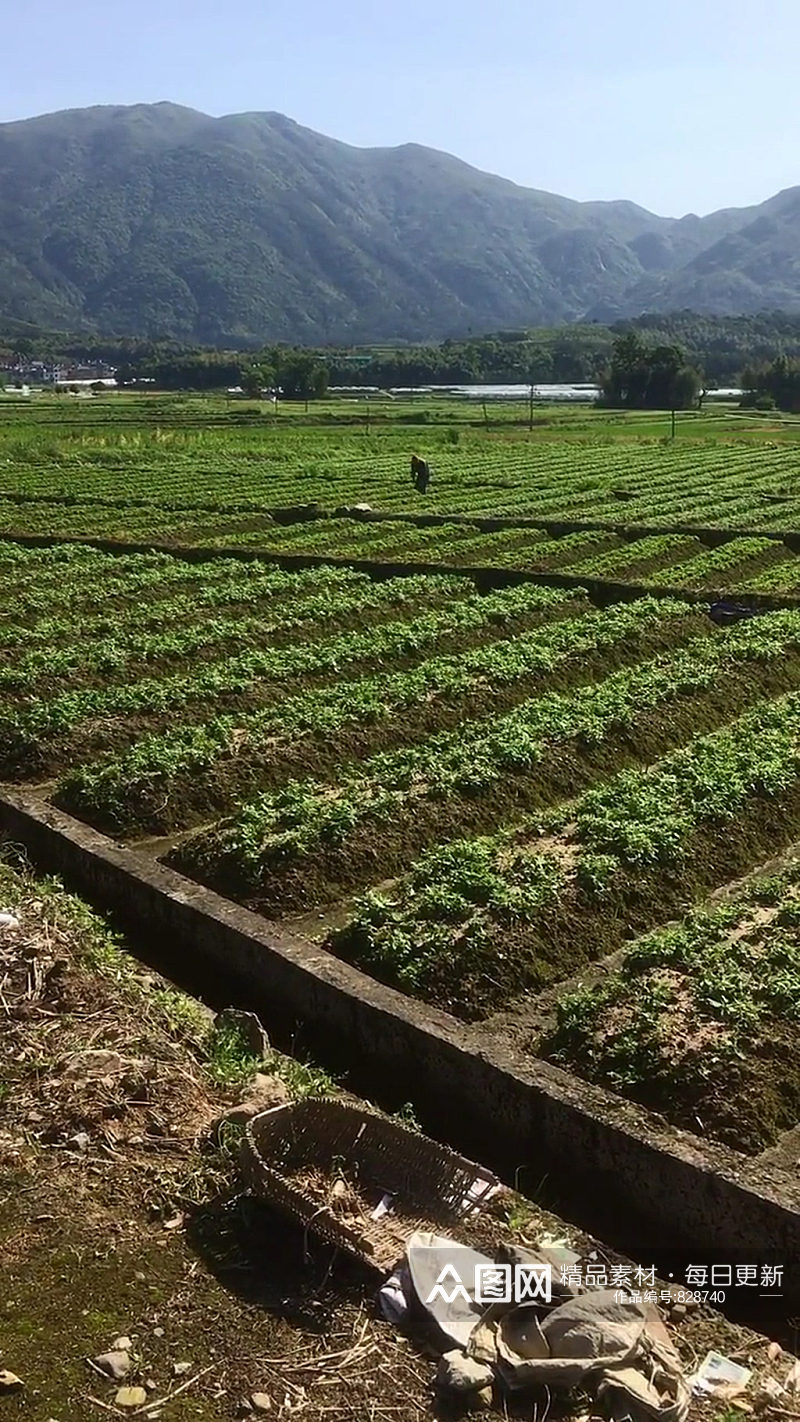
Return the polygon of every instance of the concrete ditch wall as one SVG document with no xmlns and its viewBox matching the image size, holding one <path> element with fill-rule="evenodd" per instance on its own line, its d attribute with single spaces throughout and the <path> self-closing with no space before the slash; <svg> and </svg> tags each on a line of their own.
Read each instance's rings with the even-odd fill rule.
<svg viewBox="0 0 800 1422">
<path fill-rule="evenodd" d="M 199 969 L 212 973 L 228 1001 L 257 1008 L 277 1045 L 293 1045 L 297 1033 L 321 1063 L 347 1067 L 361 1093 L 388 1106 L 413 1101 L 424 1127 L 490 1165 L 529 1193 L 546 1176 L 560 1202 L 584 1228 L 602 1231 L 620 1247 L 647 1263 L 666 1247 L 690 1249 L 699 1262 L 715 1253 L 733 1260 L 790 1262 L 800 1259 L 800 1183 L 784 1171 L 674 1130 L 653 1116 L 555 1068 L 514 1054 L 496 1039 L 375 982 L 316 947 L 88 828 L 32 795 L 6 787 L 0 794 L 0 835 L 24 848 L 36 867 L 59 874 L 98 907 L 113 911 L 148 946 L 151 961 L 169 950 L 185 983 Z"/>
</svg>

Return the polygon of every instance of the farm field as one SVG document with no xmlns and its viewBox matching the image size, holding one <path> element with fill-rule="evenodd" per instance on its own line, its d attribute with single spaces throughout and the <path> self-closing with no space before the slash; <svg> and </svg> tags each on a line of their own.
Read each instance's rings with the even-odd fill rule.
<svg viewBox="0 0 800 1422">
<path fill-rule="evenodd" d="M 124 396 L 79 403 L 45 401 L 26 410 L 0 404 L 0 534 L 123 538 L 221 545 L 227 543 L 282 548 L 294 530 L 273 526 L 268 515 L 301 507 L 325 514 L 363 502 L 380 512 L 539 521 L 673 534 L 696 527 L 771 535 L 800 530 L 800 425 L 735 418 L 720 411 L 682 416 L 675 441 L 668 438 L 665 419 L 582 411 L 540 413 L 532 431 L 497 422 L 488 425 L 426 422 L 424 407 L 401 408 L 378 426 L 302 423 L 300 415 L 276 418 L 241 406 L 230 410 L 206 401 L 205 423 L 197 409 L 205 403 L 131 402 Z M 430 461 L 434 477 L 425 496 L 414 491 L 409 478 L 410 454 L 417 451 Z M 327 530 L 332 543 L 348 530 L 340 524 Z M 53 405 L 66 412 L 57 420 Z"/>
<path fill-rule="evenodd" d="M 327 565 L 296 571 L 219 557 L 196 564 L 162 553 L 109 554 L 80 544 L 30 548 L 0 544 L 0 777 L 36 787 L 57 805 L 270 918 L 297 926 L 370 974 L 476 1025 L 528 1002 L 669 919 L 800 835 L 800 608 L 779 608 L 725 628 L 715 625 L 703 604 L 657 595 L 596 607 L 581 588 L 524 584 L 483 593 L 458 573 L 371 580 L 363 571 Z M 776 1130 L 792 1106 L 768 1116 Z"/>
<path fill-rule="evenodd" d="M 800 1120 L 800 958 L 795 923 L 799 879 L 769 880 L 710 910 L 705 900 L 800 840 L 800 559 L 800 457 L 795 430 L 710 416 L 687 420 L 671 445 L 647 422 L 571 412 L 533 430 L 384 426 L 259 425 L 218 411 L 218 423 L 165 405 L 163 422 L 125 420 L 98 400 L 95 426 L 81 410 L 60 421 L 0 415 L 0 780 L 26 788 L 83 821 L 289 929 L 396 989 L 451 1014 L 467 1033 L 506 1032 L 531 1062 L 541 1057 L 661 1112 L 679 1126 L 757 1153 Z M 766 594 L 758 615 L 720 627 L 708 613 L 717 595 Z M 424 501 L 411 487 L 406 469 L 414 447 L 431 457 L 435 478 Z M 336 514 L 357 501 L 389 514 L 459 515 L 440 524 Z M 725 1083 L 748 1095 L 747 1109 L 734 1113 Z M 546 1030 L 536 1027 L 538 1002 L 552 1003 Z M 513 523 L 490 531 L 479 524 L 501 513 Z M 90 540 L 143 545 L 105 551 Z"/>
</svg>

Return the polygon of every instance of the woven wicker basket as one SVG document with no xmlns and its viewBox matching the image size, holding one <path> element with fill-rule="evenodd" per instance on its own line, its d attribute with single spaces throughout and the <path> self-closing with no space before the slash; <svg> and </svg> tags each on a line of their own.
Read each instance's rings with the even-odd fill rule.
<svg viewBox="0 0 800 1422">
<path fill-rule="evenodd" d="M 372 1112 L 338 1101 L 307 1099 L 257 1115 L 247 1126 L 240 1160 L 248 1184 L 269 1203 L 289 1213 L 329 1243 L 341 1247 L 385 1274 L 404 1253 L 407 1239 L 416 1230 L 435 1232 L 469 1218 L 501 1184 L 494 1175 L 428 1138 Z M 340 1217 L 330 1199 L 337 1177 L 356 1185 L 363 1207 L 357 1219 Z M 376 1220 L 370 1214 L 386 1194 L 392 1196 L 392 1209 Z M 328 1183 L 321 1192 L 307 1188 L 310 1176 Z"/>
</svg>

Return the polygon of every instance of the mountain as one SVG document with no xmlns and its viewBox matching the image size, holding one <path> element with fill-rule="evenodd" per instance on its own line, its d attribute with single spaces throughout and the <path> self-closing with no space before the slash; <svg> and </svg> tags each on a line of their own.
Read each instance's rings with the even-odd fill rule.
<svg viewBox="0 0 800 1422">
<path fill-rule="evenodd" d="M 773 308 L 800 310 L 800 188 L 787 191 L 757 207 L 675 219 L 660 218 L 629 202 L 577 202 L 487 175 L 451 156 L 413 144 L 391 149 L 358 149 L 313 132 L 275 112 L 214 118 L 170 103 L 72 110 L 0 126 L 0 316 L 45 326 L 123 335 L 170 336 L 214 345 L 287 340 L 309 344 L 434 339 L 486 330 L 616 317 L 683 308 L 727 314 Z"/>
</svg>

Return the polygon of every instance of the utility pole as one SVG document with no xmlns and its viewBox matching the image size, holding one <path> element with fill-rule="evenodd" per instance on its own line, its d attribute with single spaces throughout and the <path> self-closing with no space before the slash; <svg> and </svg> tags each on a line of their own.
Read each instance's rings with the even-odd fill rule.
<svg viewBox="0 0 800 1422">
<path fill-rule="evenodd" d="M 674 406 L 671 411 L 671 437 L 674 441 L 676 434 L 676 414 Z"/>
<path fill-rule="evenodd" d="M 534 392 L 533 373 L 531 370 L 531 376 L 529 398 L 529 433 L 533 432 L 534 402 Z"/>
</svg>

